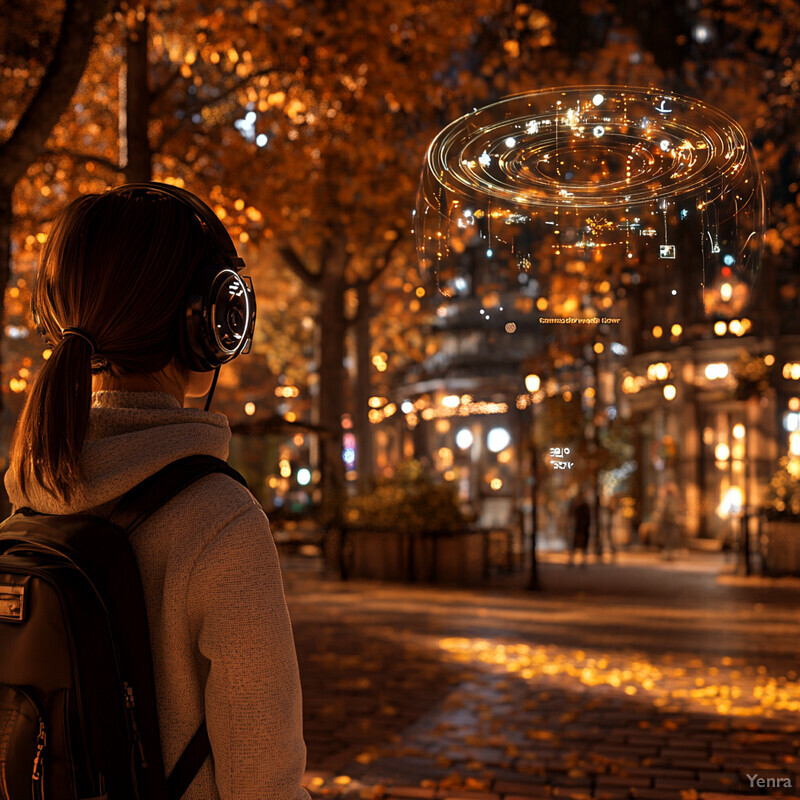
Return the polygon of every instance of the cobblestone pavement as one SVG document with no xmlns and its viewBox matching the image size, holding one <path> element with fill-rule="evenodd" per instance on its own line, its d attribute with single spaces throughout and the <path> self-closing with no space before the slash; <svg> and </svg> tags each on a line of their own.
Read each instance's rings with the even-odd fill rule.
<svg viewBox="0 0 800 800">
<path fill-rule="evenodd" d="M 287 564 L 285 579 L 303 681 L 308 762 L 307 784 L 314 797 L 423 798 L 450 800 L 520 800 L 524 798 L 618 798 L 715 800 L 754 794 L 764 794 L 796 796 L 800 769 L 800 660 L 800 581 L 720 577 L 721 559 L 701 555 L 668 564 L 650 556 L 622 556 L 618 563 L 569 568 L 555 560 L 542 565 L 543 592 L 529 593 L 520 588 L 524 576 L 510 577 L 485 590 L 339 582 Z"/>
</svg>

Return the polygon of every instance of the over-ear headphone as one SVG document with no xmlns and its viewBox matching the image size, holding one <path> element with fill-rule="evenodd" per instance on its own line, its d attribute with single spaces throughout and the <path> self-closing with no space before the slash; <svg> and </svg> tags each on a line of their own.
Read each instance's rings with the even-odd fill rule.
<svg viewBox="0 0 800 800">
<path fill-rule="evenodd" d="M 194 272 L 179 311 L 178 356 L 190 369 L 203 372 L 213 370 L 250 349 L 256 318 L 256 301 L 250 277 L 239 274 L 245 267 L 228 232 L 212 209 L 189 191 L 173 185 L 153 182 L 127 184 L 111 189 L 112 193 L 146 192 L 162 194 L 174 198 L 192 210 L 215 246 L 216 255 L 200 263 Z"/>
</svg>

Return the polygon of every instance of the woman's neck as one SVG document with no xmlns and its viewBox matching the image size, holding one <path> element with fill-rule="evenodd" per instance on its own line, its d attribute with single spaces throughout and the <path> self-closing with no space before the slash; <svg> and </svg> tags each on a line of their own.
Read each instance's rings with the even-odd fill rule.
<svg viewBox="0 0 800 800">
<path fill-rule="evenodd" d="M 92 392 L 107 390 L 139 392 L 165 392 L 176 398 L 182 407 L 184 406 L 185 396 L 183 389 L 177 382 L 164 379 L 160 380 L 156 374 L 144 374 L 116 375 L 104 373 L 100 373 L 92 376 Z"/>
</svg>

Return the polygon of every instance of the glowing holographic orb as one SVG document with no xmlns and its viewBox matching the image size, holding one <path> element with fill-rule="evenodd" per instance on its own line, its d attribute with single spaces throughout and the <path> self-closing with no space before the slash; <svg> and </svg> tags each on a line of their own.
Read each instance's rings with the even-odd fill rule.
<svg viewBox="0 0 800 800">
<path fill-rule="evenodd" d="M 615 288 L 640 283 L 664 282 L 664 303 L 689 303 L 702 316 L 739 314 L 748 303 L 760 266 L 765 228 L 763 184 L 751 145 L 742 128 L 725 113 L 698 100 L 655 89 L 606 86 L 547 89 L 512 96 L 461 117 L 442 130 L 429 147 L 422 172 L 414 221 L 416 245 L 423 276 L 446 298 L 472 294 L 479 285 L 528 293 L 554 316 L 581 316 L 568 281 L 595 285 L 603 277 L 610 303 L 616 303 Z M 599 306 L 595 300 L 583 302 L 589 312 L 600 313 L 611 306 Z"/>
</svg>

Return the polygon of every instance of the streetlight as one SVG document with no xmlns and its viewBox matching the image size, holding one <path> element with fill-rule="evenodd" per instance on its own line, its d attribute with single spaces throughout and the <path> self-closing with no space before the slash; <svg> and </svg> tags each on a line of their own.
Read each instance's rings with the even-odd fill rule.
<svg viewBox="0 0 800 800">
<path fill-rule="evenodd" d="M 536 418 L 535 401 L 531 396 L 531 464 L 532 486 L 531 498 L 532 518 L 531 541 L 531 568 L 528 589 L 537 591 L 540 587 L 538 573 L 537 555 L 538 521 L 537 505 L 538 485 L 538 457 L 535 438 L 536 434 L 535 425 Z M 539 375 L 531 373 L 525 377 L 525 388 L 532 395 L 540 389 L 541 381 Z"/>
<path fill-rule="evenodd" d="M 530 374 L 525 377 L 525 385 L 526 389 L 529 393 L 533 394 L 539 390 L 541 385 L 541 381 L 539 376 L 535 374 Z"/>
</svg>

